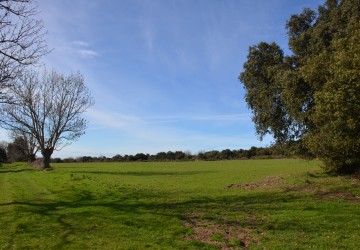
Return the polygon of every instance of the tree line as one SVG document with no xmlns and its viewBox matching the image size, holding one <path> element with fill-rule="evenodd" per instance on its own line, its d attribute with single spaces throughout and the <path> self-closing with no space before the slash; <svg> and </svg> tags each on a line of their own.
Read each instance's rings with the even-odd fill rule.
<svg viewBox="0 0 360 250">
<path fill-rule="evenodd" d="M 187 151 L 175 151 L 159 152 L 156 154 L 149 154 L 139 153 L 132 155 L 127 154 L 123 155 L 117 154 L 112 157 L 98 156 L 100 157 L 84 156 L 73 158 L 72 157 L 63 159 L 57 158 L 52 159 L 52 162 L 57 163 L 89 162 L 165 162 L 188 161 L 210 161 L 233 160 L 258 159 L 268 159 L 291 158 L 298 158 L 298 149 L 297 145 L 291 145 L 285 146 L 273 145 L 268 147 L 256 147 L 254 146 L 249 149 L 240 149 L 234 150 L 226 149 L 218 151 L 219 150 L 204 151 L 194 154 Z"/>
<path fill-rule="evenodd" d="M 315 157 L 310 154 L 305 154 L 304 150 L 300 142 L 294 141 L 288 143 L 285 145 L 277 144 L 273 144 L 267 147 L 257 147 L 253 146 L 248 149 L 240 149 L 232 150 L 228 149 L 220 150 L 201 151 L 194 154 L 188 151 L 174 151 L 160 152 L 153 154 L 138 153 L 133 155 L 129 154 L 117 154 L 112 157 L 98 156 L 85 156 L 61 158 L 51 158 L 50 162 L 55 163 L 93 162 L 152 162 L 175 161 L 207 161 L 230 160 L 255 159 L 259 159 L 300 158 L 312 159 Z M 32 162 L 36 157 L 31 149 L 28 148 L 28 144 L 24 141 L 22 137 L 18 137 L 10 143 L 2 142 L 0 144 L 0 162 L 4 163 L 19 162 Z"/>
</svg>

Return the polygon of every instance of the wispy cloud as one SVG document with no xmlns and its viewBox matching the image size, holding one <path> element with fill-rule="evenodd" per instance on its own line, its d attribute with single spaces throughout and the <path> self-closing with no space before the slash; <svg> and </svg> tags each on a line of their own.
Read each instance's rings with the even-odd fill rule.
<svg viewBox="0 0 360 250">
<path fill-rule="evenodd" d="M 175 122 L 194 121 L 198 121 L 219 122 L 239 121 L 247 119 L 252 115 L 250 114 L 228 114 L 224 115 L 194 115 L 164 116 L 146 117 L 143 122 L 150 123 L 162 123 Z"/>
<path fill-rule="evenodd" d="M 90 44 L 84 41 L 76 40 L 78 41 L 74 41 L 71 43 L 77 46 L 88 47 L 89 45 Z"/>
<path fill-rule="evenodd" d="M 116 148 L 120 151 L 112 150 L 105 147 L 101 151 L 110 155 L 141 152 L 148 153 L 156 153 L 162 151 L 189 150 L 195 153 L 204 150 L 219 150 L 227 148 L 247 148 L 253 145 L 254 136 L 249 134 L 242 135 L 240 131 L 226 135 L 217 133 L 204 133 L 198 129 L 172 125 L 168 127 L 167 123 L 171 122 L 175 123 L 180 122 L 190 123 L 195 122 L 205 122 L 205 124 L 221 122 L 238 121 L 249 119 L 249 114 L 213 115 L 193 116 L 195 115 L 179 116 L 140 117 L 112 112 L 102 112 L 98 110 L 92 109 L 86 115 L 91 119 L 93 127 L 89 129 L 89 134 L 96 130 L 107 131 L 111 131 L 111 138 L 104 138 L 104 140 L 113 140 L 117 138 Z"/>
<path fill-rule="evenodd" d="M 90 109 L 87 113 L 87 115 L 95 124 L 104 128 L 112 128 L 126 130 L 133 130 L 134 126 L 135 125 L 141 123 L 141 119 L 135 116 L 131 116 L 109 111 L 108 112 L 104 112 L 94 109 Z"/>
<path fill-rule="evenodd" d="M 70 43 L 70 50 L 74 51 L 78 54 L 83 58 L 92 58 L 98 56 L 98 54 L 96 51 L 89 49 L 90 45 L 88 42 L 80 40 L 77 40 Z"/>
<path fill-rule="evenodd" d="M 186 115 L 164 116 L 146 116 L 142 117 L 126 115 L 114 112 L 108 112 L 106 113 L 93 109 L 88 112 L 88 114 L 91 118 L 106 127 L 119 128 L 123 129 L 126 128 L 133 128 L 134 125 L 149 124 L 153 123 L 156 124 L 175 122 L 203 121 L 212 122 L 221 122 L 238 121 L 242 121 L 250 119 L 251 115 L 250 113 L 238 114 L 212 115 Z"/>
<path fill-rule="evenodd" d="M 66 149 L 67 154 L 77 151 L 81 154 L 115 153 L 154 152 L 161 150 L 201 150 L 243 147 L 258 145 L 249 112 L 243 99 L 244 92 L 236 78 L 246 57 L 248 46 L 262 40 L 259 36 L 271 36 L 275 41 L 278 22 L 271 20 L 286 13 L 291 1 L 272 1 L 268 3 L 257 1 L 212 1 L 206 4 L 202 1 L 104 1 L 38 0 L 42 9 L 42 17 L 49 32 L 48 45 L 55 50 L 45 57 L 45 63 L 55 67 L 63 72 L 79 70 L 83 75 L 96 100 L 96 106 L 86 114 L 90 127 L 80 141 Z M 98 20 L 92 17 L 103 16 Z"/>
<path fill-rule="evenodd" d="M 145 46 L 150 53 L 153 52 L 154 48 L 155 36 L 155 32 L 153 27 L 147 22 L 145 23 L 144 21 L 143 28 L 143 33 L 142 33 L 145 44 Z"/>
<path fill-rule="evenodd" d="M 81 57 L 86 58 L 92 58 L 98 56 L 98 53 L 92 50 L 88 50 L 80 49 L 82 50 L 77 50 L 77 52 Z"/>
</svg>

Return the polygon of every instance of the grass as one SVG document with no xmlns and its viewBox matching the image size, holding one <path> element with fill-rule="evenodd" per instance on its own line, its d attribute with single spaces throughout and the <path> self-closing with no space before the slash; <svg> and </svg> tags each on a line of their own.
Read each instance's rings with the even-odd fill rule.
<svg viewBox="0 0 360 250">
<path fill-rule="evenodd" d="M 250 160 L 244 161 L 189 162 L 173 163 L 97 163 L 53 164 L 53 170 L 47 171 L 31 170 L 23 164 L 4 165 L 0 169 L 0 249 L 220 249 L 240 249 L 246 247 L 252 249 L 359 249 L 360 214 L 359 210 L 360 184 L 359 180 L 348 177 L 327 176 L 321 172 L 316 161 L 286 160 Z"/>
</svg>

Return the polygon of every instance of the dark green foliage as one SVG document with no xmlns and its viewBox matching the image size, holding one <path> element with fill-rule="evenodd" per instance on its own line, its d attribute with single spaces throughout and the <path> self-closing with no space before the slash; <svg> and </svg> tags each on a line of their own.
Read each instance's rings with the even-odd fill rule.
<svg viewBox="0 0 360 250">
<path fill-rule="evenodd" d="M 118 154 L 110 158 L 103 156 L 97 157 L 85 156 L 74 158 L 67 158 L 65 159 L 55 158 L 51 160 L 52 163 L 93 162 L 166 162 L 189 161 L 218 161 L 225 160 L 248 159 L 261 159 L 284 158 L 290 158 L 304 153 L 303 145 L 301 141 L 290 141 L 283 145 L 281 144 L 275 144 L 268 147 L 256 147 L 254 146 L 249 149 L 245 149 L 233 150 L 227 149 L 220 151 L 215 150 L 199 152 L 198 154 L 192 154 L 188 152 L 178 151 L 159 152 L 159 153 L 153 155 L 141 153 L 137 153 L 136 155 L 123 155 Z"/>
<path fill-rule="evenodd" d="M 330 170 L 339 166 L 343 167 L 348 170 L 353 171 L 360 167 L 360 74 L 360 57 L 355 55 L 360 55 L 360 48 L 359 44 L 360 38 L 360 25 L 352 27 L 349 32 L 349 36 L 338 40 L 333 45 L 334 52 L 328 56 L 328 78 L 322 89 L 315 94 L 315 99 L 317 104 L 317 108 L 311 116 L 317 127 L 307 135 L 308 139 L 308 145 L 314 152 L 325 160 L 326 166 Z"/>
<path fill-rule="evenodd" d="M 24 140 L 20 137 L 16 138 L 15 138 L 13 142 L 8 144 L 7 149 L 8 156 L 8 160 L 11 162 L 24 162 L 28 161 L 28 158 L 25 152 L 26 152 Z"/>
<path fill-rule="evenodd" d="M 1 167 L 1 163 L 7 162 L 8 159 L 7 150 L 6 151 L 7 147 L 5 145 L 1 144 L 0 145 L 0 165 Z"/>
<path fill-rule="evenodd" d="M 356 0 L 329 0 L 318 8 L 318 12 L 305 8 L 300 15 L 292 15 L 286 25 L 289 38 L 289 46 L 293 55 L 284 56 L 282 49 L 274 43 L 268 43 L 262 42 L 257 45 L 250 47 L 247 61 L 244 65 L 244 69 L 239 78 L 247 92 L 245 97 L 249 107 L 253 112 L 253 120 L 256 126 L 256 130 L 261 139 L 265 134 L 272 134 L 278 145 L 301 139 L 299 150 L 303 153 L 307 152 L 323 159 L 328 170 L 340 171 L 344 168 L 355 170 L 360 164 L 360 106 L 359 102 L 360 98 L 360 1 Z"/>
</svg>

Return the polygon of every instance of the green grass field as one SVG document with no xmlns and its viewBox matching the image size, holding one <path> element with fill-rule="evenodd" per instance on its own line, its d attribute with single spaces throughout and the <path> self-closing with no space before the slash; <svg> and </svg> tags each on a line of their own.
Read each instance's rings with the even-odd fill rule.
<svg viewBox="0 0 360 250">
<path fill-rule="evenodd" d="M 41 171 L 30 169 L 22 164 L 5 165 L 0 168 L 0 249 L 243 249 L 360 249 L 360 183 L 358 179 L 347 177 L 334 177 L 323 174 L 316 161 L 286 160 L 245 160 L 235 161 L 160 163 L 101 163 L 53 164 L 53 171 Z"/>
</svg>

